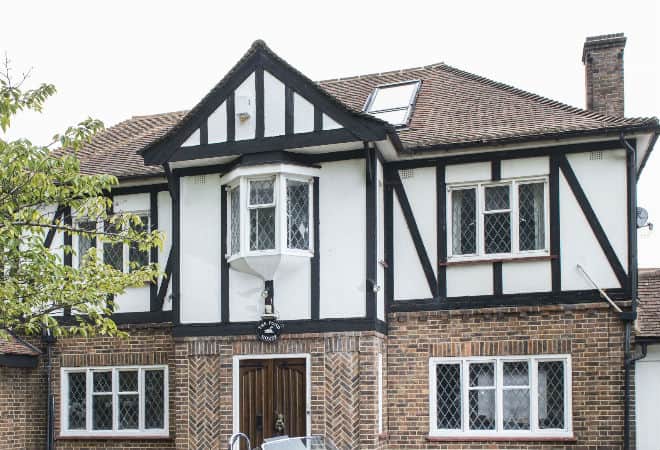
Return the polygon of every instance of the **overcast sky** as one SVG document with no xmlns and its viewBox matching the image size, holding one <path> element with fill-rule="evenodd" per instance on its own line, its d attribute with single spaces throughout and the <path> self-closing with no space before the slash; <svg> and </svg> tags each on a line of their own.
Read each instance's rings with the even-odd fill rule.
<svg viewBox="0 0 660 450">
<path fill-rule="evenodd" d="M 311 78 L 316 80 L 445 62 L 450 65 L 579 107 L 584 107 L 584 70 L 581 61 L 582 46 L 586 36 L 624 31 L 628 39 L 625 55 L 626 116 L 660 116 L 660 34 L 656 29 L 660 20 L 660 10 L 655 1 L 560 1 L 545 2 L 469 1 L 458 2 L 376 1 L 205 1 L 43 1 L 15 0 L 3 2 L 0 23 L 0 52 L 7 52 L 17 73 L 33 67 L 31 82 L 53 82 L 59 90 L 42 115 L 25 115 L 13 126 L 10 137 L 26 137 L 43 144 L 55 133 L 88 116 L 101 119 L 108 126 L 135 115 L 181 110 L 193 107 L 258 38 L 264 39 L 273 50 Z M 646 229 L 640 233 L 640 267 L 660 267 L 660 149 L 648 163 L 639 185 L 639 204 L 646 207 L 659 227 L 651 233 Z"/>
</svg>

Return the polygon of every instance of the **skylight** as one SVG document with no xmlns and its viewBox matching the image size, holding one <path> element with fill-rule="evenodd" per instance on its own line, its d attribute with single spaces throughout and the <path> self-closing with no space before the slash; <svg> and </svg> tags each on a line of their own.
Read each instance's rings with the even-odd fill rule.
<svg viewBox="0 0 660 450">
<path fill-rule="evenodd" d="M 365 109 L 366 112 L 393 125 L 400 126 L 407 125 L 411 111 L 415 101 L 416 95 L 420 82 L 416 80 L 400 83 L 380 86 L 376 87 L 367 102 Z"/>
</svg>

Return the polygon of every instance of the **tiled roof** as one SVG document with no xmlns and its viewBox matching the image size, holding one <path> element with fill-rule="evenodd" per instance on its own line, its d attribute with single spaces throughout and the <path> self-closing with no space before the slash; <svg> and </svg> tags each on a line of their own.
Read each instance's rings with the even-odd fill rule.
<svg viewBox="0 0 660 450">
<path fill-rule="evenodd" d="M 0 337 L 0 355 L 15 355 L 36 356 L 42 354 L 37 348 L 26 342 L 10 334 L 8 341 Z"/>
<path fill-rule="evenodd" d="M 608 117 L 561 103 L 439 63 L 425 67 L 319 82 L 321 86 L 353 110 L 362 110 L 368 97 L 376 86 L 410 80 L 422 80 L 414 110 L 408 127 L 399 131 L 400 140 L 407 148 L 434 147 L 453 147 L 548 137 L 561 134 L 604 131 L 643 126 L 658 127 L 657 119 Z"/>
<path fill-rule="evenodd" d="M 639 301 L 638 310 L 638 317 L 639 331 L 638 336 L 643 337 L 660 337 L 660 269 L 641 269 L 639 273 L 638 290 Z"/>
<path fill-rule="evenodd" d="M 511 87 L 440 63 L 423 67 L 319 82 L 318 84 L 333 100 L 359 115 L 370 93 L 379 85 L 415 79 L 422 82 L 409 126 L 397 132 L 405 148 L 417 151 L 433 148 L 445 148 L 507 143 L 565 136 L 584 135 L 635 129 L 658 129 L 658 120 L 654 118 L 625 118 L 609 117 L 577 108 Z M 80 152 L 82 172 L 87 173 L 108 173 L 122 178 L 157 175 L 163 174 L 160 166 L 144 166 L 142 158 L 137 152 L 174 133 L 185 118 L 196 114 L 194 110 L 134 117 L 109 128 L 100 134 Z M 268 48 L 258 40 L 241 61 L 261 46 Z M 222 81 L 207 96 L 220 86 Z"/>
</svg>

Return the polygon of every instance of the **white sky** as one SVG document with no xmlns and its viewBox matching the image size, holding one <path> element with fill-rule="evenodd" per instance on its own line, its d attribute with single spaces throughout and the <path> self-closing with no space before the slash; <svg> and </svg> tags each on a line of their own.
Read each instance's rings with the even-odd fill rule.
<svg viewBox="0 0 660 450">
<path fill-rule="evenodd" d="M 88 116 L 101 119 L 108 126 L 135 115 L 191 109 L 259 37 L 264 40 L 274 51 L 314 80 L 412 67 L 443 61 L 450 65 L 579 107 L 584 107 L 584 71 L 581 61 L 582 46 L 586 36 L 624 31 L 628 39 L 625 55 L 626 116 L 660 116 L 660 32 L 655 30 L 660 22 L 660 8 L 655 1 L 515 1 L 342 1 L 177 1 L 42 1 L 15 0 L 3 2 L 0 23 L 0 53 L 7 52 L 18 72 L 33 67 L 32 82 L 54 83 L 59 90 L 42 115 L 25 115 L 13 126 L 10 137 L 26 137 L 37 143 L 46 143 L 53 134 Z M 649 210 L 650 220 L 658 225 L 655 231 L 642 230 L 639 238 L 640 267 L 660 267 L 660 148 L 647 165 L 639 185 L 639 204 Z"/>
</svg>

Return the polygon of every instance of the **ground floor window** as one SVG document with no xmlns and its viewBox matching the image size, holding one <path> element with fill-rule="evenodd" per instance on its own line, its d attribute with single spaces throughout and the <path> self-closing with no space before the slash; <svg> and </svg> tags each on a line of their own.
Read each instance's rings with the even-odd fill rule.
<svg viewBox="0 0 660 450">
<path fill-rule="evenodd" d="M 162 366 L 107 367 L 62 369 L 62 435 L 166 435 L 168 431 L 167 416 L 168 407 L 167 382 L 168 377 L 167 368 Z"/>
<path fill-rule="evenodd" d="M 571 434 L 571 376 L 570 355 L 544 355 L 537 356 L 454 358 L 431 358 L 429 368 L 430 390 L 430 434 L 436 436 L 481 436 L 485 435 L 504 436 L 567 436 Z"/>
</svg>

